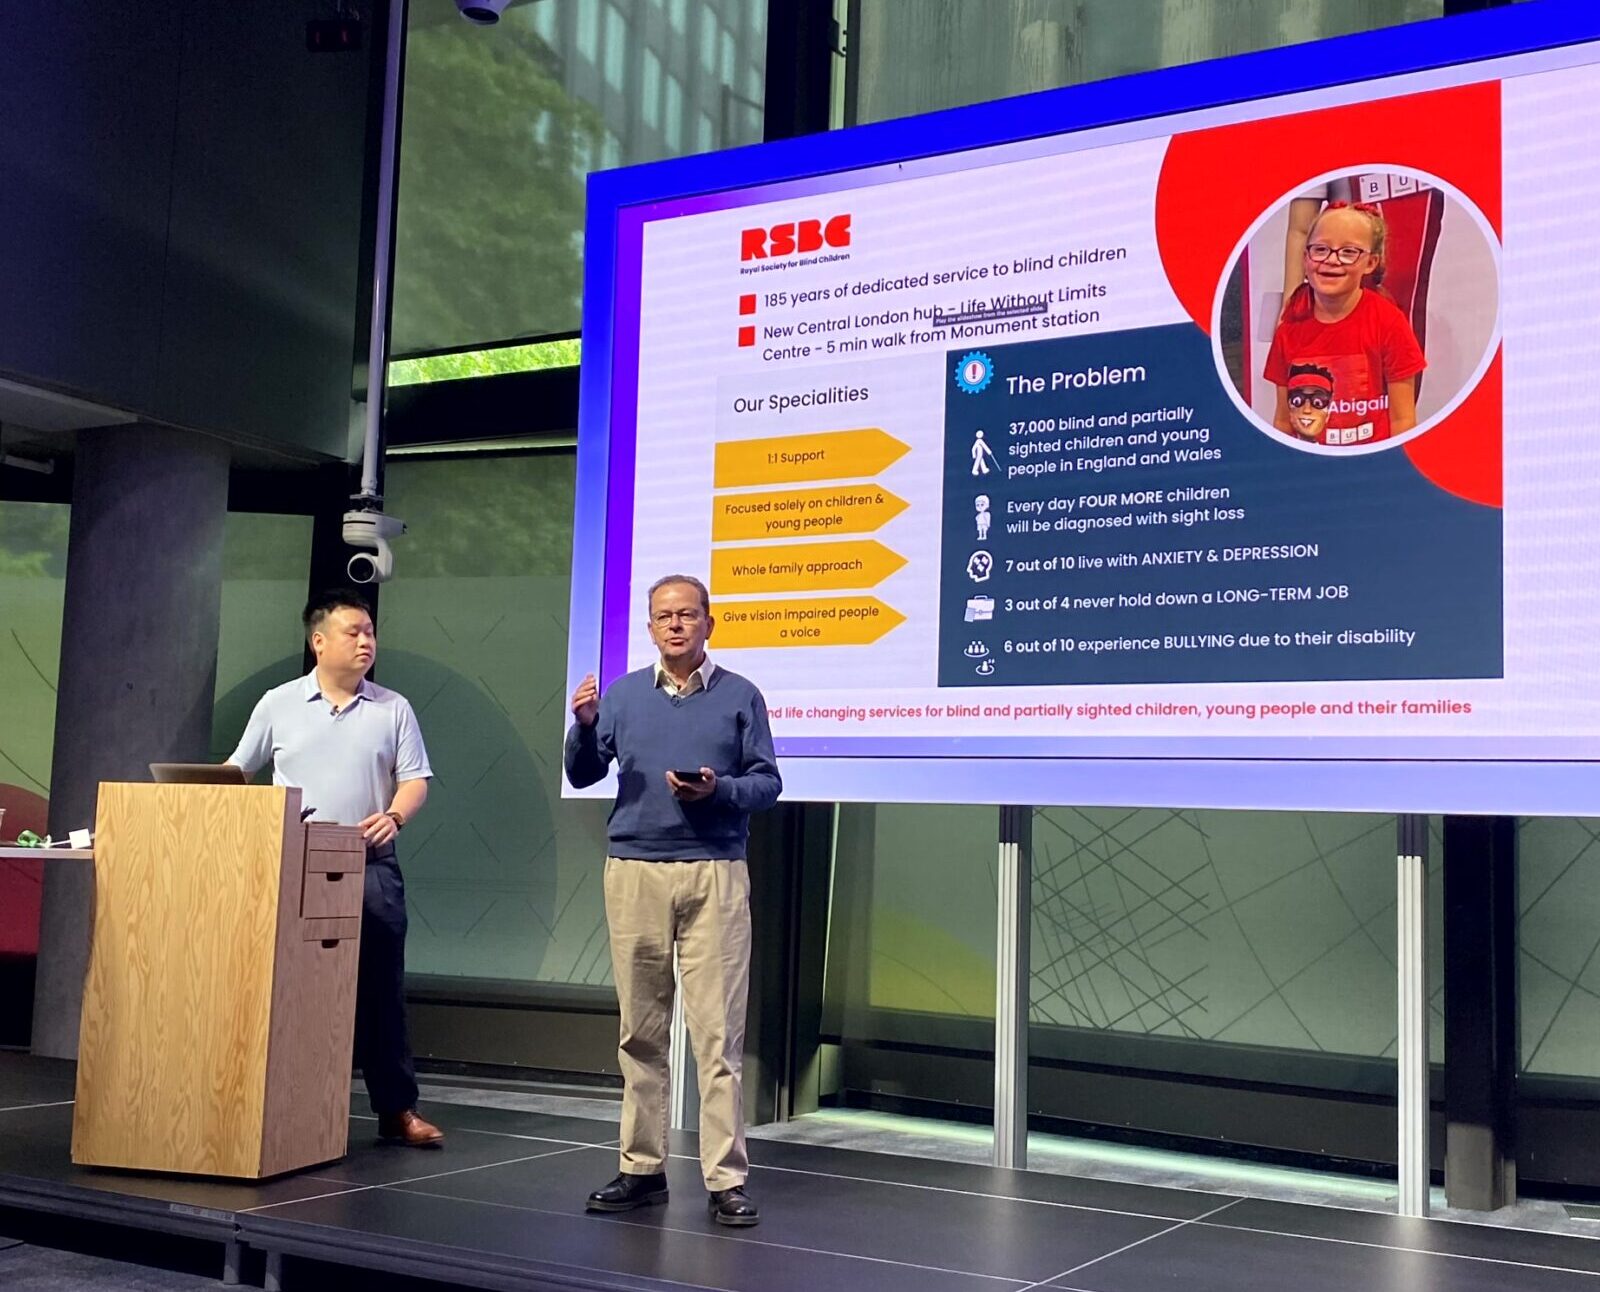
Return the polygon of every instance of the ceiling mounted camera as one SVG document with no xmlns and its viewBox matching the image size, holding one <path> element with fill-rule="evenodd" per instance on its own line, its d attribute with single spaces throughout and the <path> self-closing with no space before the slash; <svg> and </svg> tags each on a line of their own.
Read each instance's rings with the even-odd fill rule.
<svg viewBox="0 0 1600 1292">
<path fill-rule="evenodd" d="M 463 18 L 477 25 L 487 26 L 496 24 L 503 10 L 508 7 L 510 0 L 456 0 L 457 9 Z"/>
</svg>

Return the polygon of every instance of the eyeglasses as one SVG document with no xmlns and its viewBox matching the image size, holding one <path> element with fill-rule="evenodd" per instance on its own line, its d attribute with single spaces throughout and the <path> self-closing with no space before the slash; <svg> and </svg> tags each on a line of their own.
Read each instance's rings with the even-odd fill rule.
<svg viewBox="0 0 1600 1292">
<path fill-rule="evenodd" d="M 1292 390 L 1288 396 L 1289 407 L 1297 409 L 1308 404 L 1315 410 L 1325 410 L 1329 408 L 1331 403 L 1331 396 L 1326 392 L 1314 389 L 1308 390 Z"/>
<path fill-rule="evenodd" d="M 1371 253 L 1369 248 L 1350 246 L 1334 248 L 1327 244 L 1315 243 L 1306 246 L 1305 253 L 1310 260 L 1317 263 L 1323 263 L 1334 257 L 1342 266 L 1352 266 L 1362 257 Z"/>
<path fill-rule="evenodd" d="M 652 622 L 657 626 L 664 627 L 676 622 L 681 623 L 686 626 L 691 626 L 699 622 L 703 616 L 703 611 L 696 609 L 688 609 L 679 611 L 667 611 L 657 612 L 651 616 Z"/>
</svg>

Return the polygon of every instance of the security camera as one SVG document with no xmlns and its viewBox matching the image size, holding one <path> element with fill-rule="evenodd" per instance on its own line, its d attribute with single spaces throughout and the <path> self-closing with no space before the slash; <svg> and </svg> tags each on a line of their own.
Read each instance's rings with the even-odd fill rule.
<svg viewBox="0 0 1600 1292">
<path fill-rule="evenodd" d="M 343 541 L 350 546 L 363 549 L 350 558 L 347 568 L 349 578 L 355 583 L 382 583 L 393 577 L 394 557 L 388 542 L 406 532 L 406 522 L 378 511 L 357 510 L 344 513 L 342 529 Z"/>
<path fill-rule="evenodd" d="M 496 24 L 502 11 L 509 6 L 510 0 L 456 0 L 457 9 L 463 18 L 472 23 L 485 26 Z"/>
</svg>

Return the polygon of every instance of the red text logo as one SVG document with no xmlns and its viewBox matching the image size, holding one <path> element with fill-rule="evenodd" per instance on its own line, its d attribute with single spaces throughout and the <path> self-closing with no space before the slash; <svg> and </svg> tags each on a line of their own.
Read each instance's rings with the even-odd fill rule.
<svg viewBox="0 0 1600 1292">
<path fill-rule="evenodd" d="M 841 214 L 824 221 L 813 219 L 783 223 L 767 228 L 745 229 L 741 235 L 741 260 L 763 259 L 815 252 L 825 247 L 838 248 L 849 247 L 851 239 L 851 214 Z"/>
</svg>

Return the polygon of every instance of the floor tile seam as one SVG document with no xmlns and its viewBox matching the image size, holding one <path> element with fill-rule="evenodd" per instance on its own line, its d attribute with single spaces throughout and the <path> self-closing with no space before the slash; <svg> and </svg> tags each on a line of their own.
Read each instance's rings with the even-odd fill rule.
<svg viewBox="0 0 1600 1292">
<path fill-rule="evenodd" d="M 296 1198 L 240 1209 L 239 1214 L 252 1214 L 271 1209 L 340 1196 L 429 1181 L 491 1168 L 522 1163 L 560 1155 L 577 1150 L 567 1148 L 523 1157 L 459 1168 L 449 1171 L 399 1180 L 367 1184 L 346 1183 L 348 1187 L 302 1198 Z M 314 1178 L 332 1183 L 340 1183 L 332 1177 L 304 1177 Z"/>
<path fill-rule="evenodd" d="M 615 1147 L 620 1140 L 616 1136 L 600 1141 L 584 1141 L 548 1136 L 542 1136 L 509 1132 L 484 1130 L 475 1128 L 453 1128 L 450 1133 L 454 1133 L 509 1138 L 525 1141 L 559 1144 L 576 1148 L 606 1148 Z"/>
<path fill-rule="evenodd" d="M 638 1285 L 652 1288 L 661 1286 L 687 1289 L 691 1292 L 744 1292 L 736 1288 L 723 1288 L 708 1284 L 692 1283 L 662 1275 L 643 1275 L 624 1272 L 618 1276 L 631 1280 Z M 566 1261 L 542 1258 L 536 1258 L 545 1266 L 594 1273 L 593 1268 Z M 456 1202 L 469 1201 L 445 1195 L 430 1194 L 423 1191 L 416 1191 L 416 1196 L 433 1197 Z M 375 1189 L 381 1186 L 367 1186 L 351 1192 L 360 1192 L 370 1188 Z M 255 1236 L 251 1236 L 252 1243 L 262 1241 Z M 455 1246 L 448 1244 L 431 1244 L 437 1246 Z M 407 1241 L 420 1242 L 424 1240 L 411 1239 Z M 370 1235 L 380 1239 L 383 1235 Z M 262 1250 L 271 1250 L 269 1246 Z"/>
<path fill-rule="evenodd" d="M 1000 1194 L 872 1177 L 754 1163 L 753 1169 L 829 1179 L 951 1194 L 955 1196 L 1049 1207 L 1146 1220 L 1175 1221 L 1179 1218 L 1170 1215 Z M 456 1128 L 451 1133 L 473 1134 L 566 1145 L 576 1148 L 614 1149 L 619 1141 L 585 1142 L 474 1128 Z M 698 1154 L 668 1154 L 672 1159 L 699 1163 Z M 1136 1189 L 1146 1186 L 1130 1184 L 1118 1186 Z M 1203 1196 L 1203 1190 L 1188 1190 Z"/>
<path fill-rule="evenodd" d="M 1311 1234 L 1245 1225 L 1202 1221 L 1203 1227 L 1294 1239 L 1338 1244 L 1406 1254 L 1462 1260 L 1595 1278 L 1600 1279 L 1600 1270 L 1590 1270 L 1524 1261 L 1518 1261 L 1506 1258 L 1440 1251 L 1395 1244 Z M 1593 1241 L 1571 1236 L 1576 1242 Z M 1509 1234 L 1529 1231 L 1507 1230 Z M 1553 1235 L 1557 1237 L 1570 1237 L 1566 1235 Z"/>
<path fill-rule="evenodd" d="M 1020 1278 L 891 1259 L 838 1250 L 783 1243 L 742 1234 L 737 1236 L 670 1225 L 647 1224 L 611 1214 L 594 1222 L 622 1225 L 652 1232 L 664 1232 L 712 1241 L 733 1242 L 780 1251 L 788 1251 L 977 1279 L 1006 1285 L 1018 1292 L 1028 1285 Z M 479 1199 L 465 1199 L 452 1195 L 417 1189 L 407 1189 L 409 1195 L 474 1205 L 479 1205 L 568 1219 L 574 1218 L 570 1211 Z"/>
<path fill-rule="evenodd" d="M 1143 1219 L 1174 1221 L 1179 1218 L 1168 1215 L 1016 1196 L 862 1176 L 753 1163 L 755 1169 L 937 1192 L 1004 1202 L 1012 1202 Z M 615 1140 L 593 1143 L 478 1128 L 453 1128 L 451 1133 L 475 1134 L 592 1148 L 609 1148 L 617 1146 Z M 671 1159 L 699 1162 L 698 1154 L 668 1154 Z M 1174 1191 L 1213 1197 L 1218 1195 L 1203 1190 L 1178 1188 Z M 1119 1187 L 1138 1189 L 1149 1187 L 1133 1183 L 1111 1182 Z M 377 1120 L 372 1116 L 353 1115 L 354 1120 Z"/>
<path fill-rule="evenodd" d="M 1051 1200 L 1008 1195 L 907 1181 L 892 1180 L 752 1162 L 752 1171 L 767 1171 L 827 1179 L 936 1192 L 983 1200 L 1024 1204 L 1138 1219 L 1173 1222 L 1180 1219 L 1173 1216 Z M 698 1156 L 683 1154 L 669 1154 L 673 1159 L 698 1162 Z M 1129 1184 L 1130 1189 L 1143 1187 Z"/>
<path fill-rule="evenodd" d="M 1179 1218 L 1170 1215 L 992 1193 L 916 1183 L 758 1163 L 752 1163 L 755 1169 L 937 1192 L 1004 1202 L 1012 1202 L 1143 1219 L 1174 1221 Z M 593 1148 L 615 1147 L 615 1141 L 592 1143 L 519 1133 L 475 1128 L 453 1128 L 452 1133 L 483 1135 Z M 1207 1190 L 1182 1186 L 1160 1186 L 1165 1190 L 1207 1197 L 1225 1196 Z M 1105 1181 L 1121 1188 L 1140 1189 L 1153 1187 L 1132 1182 Z M 699 1162 L 699 1156 L 688 1154 L 668 1154 L 673 1159 Z M 764 1141 L 793 1144 L 803 1147 L 833 1147 L 808 1145 L 803 1141 Z M 376 1117 L 355 1114 L 352 1119 L 371 1121 Z"/>
<path fill-rule="evenodd" d="M 1180 1221 L 1156 1232 L 1080 1263 L 1051 1277 L 1019 1290 L 1019 1292 L 1031 1292 L 1035 1289 L 1051 1285 L 1084 1269 L 1123 1254 L 1135 1248 L 1145 1245 L 1183 1228 L 1200 1223 L 1207 1219 L 1243 1202 L 1244 1198 L 1234 1198 L 1201 1216 Z"/>
<path fill-rule="evenodd" d="M 597 1146 L 587 1145 L 576 1145 L 498 1162 L 486 1163 L 400 1180 L 380 1182 L 375 1188 L 393 1188 L 457 1176 L 500 1167 L 519 1164 L 561 1156 L 593 1147 L 616 1148 L 614 1144 Z"/>
<path fill-rule="evenodd" d="M 76 1099 L 67 1099 L 67 1100 L 0 1107 L 0 1113 L 47 1109 L 73 1105 Z"/>
<path fill-rule="evenodd" d="M 449 1127 L 447 1133 L 498 1137 L 576 1147 L 616 1147 L 616 1138 L 600 1141 L 583 1141 L 554 1137 L 467 1127 Z M 369 1121 L 377 1121 L 376 1117 L 368 1115 L 352 1114 L 352 1120 Z"/>
<path fill-rule="evenodd" d="M 377 1185 L 352 1185 L 347 1187 L 305 1197 L 299 1197 L 238 1209 L 235 1215 L 255 1215 L 276 1208 L 317 1201 L 375 1190 Z"/>
</svg>

